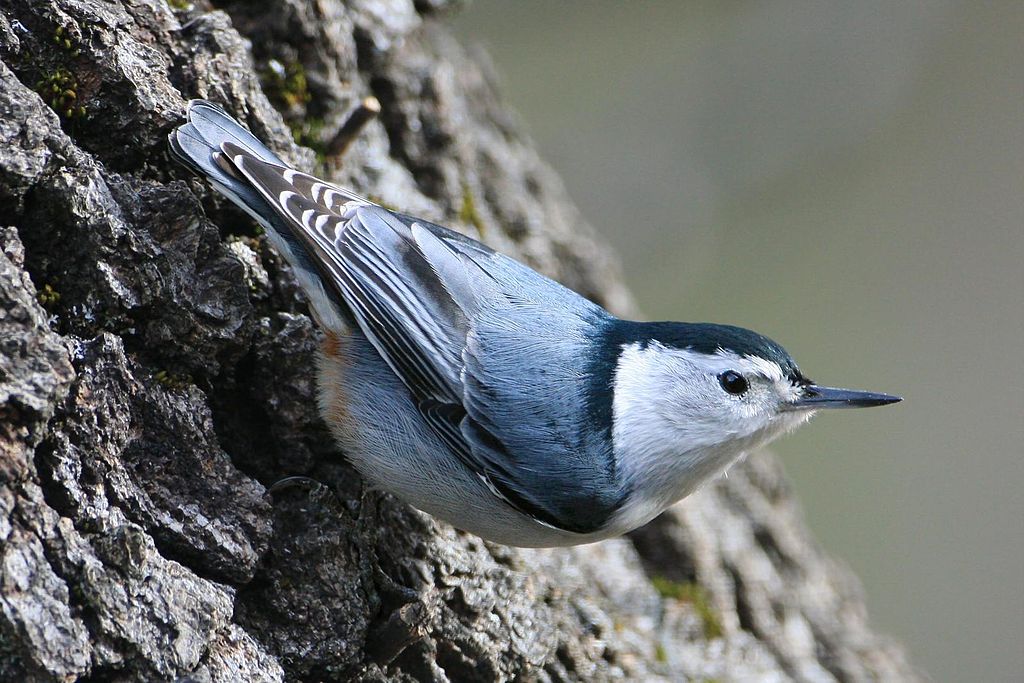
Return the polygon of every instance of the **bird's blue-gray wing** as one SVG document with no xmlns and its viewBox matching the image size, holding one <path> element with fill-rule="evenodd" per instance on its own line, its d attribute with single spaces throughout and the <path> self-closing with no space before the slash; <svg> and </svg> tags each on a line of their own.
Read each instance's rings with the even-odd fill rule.
<svg viewBox="0 0 1024 683">
<path fill-rule="evenodd" d="M 603 352 L 597 346 L 610 317 L 604 310 L 520 263 L 439 226 L 416 222 L 412 228 L 422 253 L 433 266 L 470 323 L 463 351 L 463 404 L 466 414 L 459 427 L 471 451 L 465 456 L 473 468 L 484 473 L 495 489 L 515 506 L 550 525 L 584 534 L 600 528 L 617 508 L 623 493 L 611 449 L 610 418 L 594 404 L 610 403 L 612 368 L 599 366 Z"/>
<path fill-rule="evenodd" d="M 411 393 L 429 426 L 494 492 L 516 508 L 551 526 L 582 533 L 598 530 L 616 509 L 621 497 L 611 450 L 610 424 L 590 420 L 593 394 L 611 389 L 594 382 L 591 347 L 609 318 L 602 309 L 528 268 L 456 232 L 386 210 L 301 173 L 263 161 L 228 143 L 224 154 L 282 216 L 292 222 L 312 255 L 320 262 L 356 323 Z"/>
</svg>

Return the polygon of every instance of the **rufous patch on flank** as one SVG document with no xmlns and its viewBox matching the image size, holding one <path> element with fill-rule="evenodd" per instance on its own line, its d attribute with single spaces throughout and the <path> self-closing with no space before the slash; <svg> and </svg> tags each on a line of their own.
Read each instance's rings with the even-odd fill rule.
<svg viewBox="0 0 1024 683">
<path fill-rule="evenodd" d="M 321 404 L 324 409 L 328 423 L 336 437 L 344 441 L 354 433 L 355 426 L 348 407 L 348 397 L 344 389 L 343 377 L 350 364 L 348 349 L 351 339 L 332 331 L 326 331 L 321 346 L 321 356 L 319 360 L 321 367 Z"/>
<path fill-rule="evenodd" d="M 341 336 L 335 332 L 331 331 L 327 331 L 324 336 L 321 346 L 321 351 L 328 357 L 332 359 L 339 359 L 343 352 L 345 343 Z"/>
</svg>

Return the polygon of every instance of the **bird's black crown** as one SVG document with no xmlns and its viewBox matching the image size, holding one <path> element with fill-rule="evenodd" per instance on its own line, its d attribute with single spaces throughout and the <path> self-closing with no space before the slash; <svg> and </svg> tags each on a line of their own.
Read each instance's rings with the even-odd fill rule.
<svg viewBox="0 0 1024 683">
<path fill-rule="evenodd" d="M 730 351 L 740 356 L 755 356 L 771 361 L 779 365 L 785 375 L 795 381 L 803 380 L 802 376 L 794 360 L 782 346 L 773 340 L 749 329 L 728 325 L 708 323 L 654 322 L 639 322 L 619 321 L 615 335 L 619 344 L 639 343 L 644 345 L 655 340 L 665 346 L 696 351 L 701 353 L 712 354 L 720 350 Z"/>
</svg>

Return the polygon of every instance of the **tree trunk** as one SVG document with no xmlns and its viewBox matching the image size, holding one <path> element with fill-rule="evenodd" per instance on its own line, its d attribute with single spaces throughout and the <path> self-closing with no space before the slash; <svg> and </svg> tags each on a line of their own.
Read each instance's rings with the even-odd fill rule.
<svg viewBox="0 0 1024 683">
<path fill-rule="evenodd" d="M 297 167 L 318 171 L 375 199 L 479 236 L 621 314 L 631 309 L 613 259 L 585 225 L 500 99 L 485 55 L 460 48 L 444 25 L 445 0 L 199 0 L 0 0 L 0 680 L 454 680 L 912 679 L 917 676 L 898 647 L 870 631 L 855 578 L 813 544 L 776 460 L 762 453 L 629 538 L 571 549 L 521 550 L 487 544 L 362 486 L 317 417 L 313 366 L 318 335 L 290 272 L 247 217 L 167 158 L 166 138 L 192 96 L 217 100 Z M 384 108 L 340 160 L 330 144 L 352 107 L 372 93 Z M 299 473 L 325 484 L 267 494 L 267 485 Z"/>
</svg>

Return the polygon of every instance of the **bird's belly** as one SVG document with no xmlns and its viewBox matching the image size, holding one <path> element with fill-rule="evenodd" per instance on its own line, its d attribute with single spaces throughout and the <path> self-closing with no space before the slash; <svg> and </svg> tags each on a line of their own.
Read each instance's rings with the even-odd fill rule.
<svg viewBox="0 0 1024 683">
<path fill-rule="evenodd" d="M 419 509 L 488 540 L 509 545 L 538 547 L 571 545 L 598 540 L 604 537 L 601 533 L 585 536 L 546 526 L 517 511 L 492 493 L 483 482 L 458 459 L 424 422 L 405 387 L 362 335 L 343 336 L 328 332 L 319 361 L 320 399 L 321 411 L 345 455 L 372 486 L 391 493 Z"/>
</svg>

